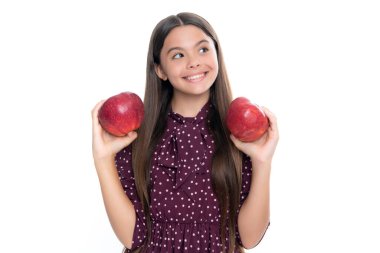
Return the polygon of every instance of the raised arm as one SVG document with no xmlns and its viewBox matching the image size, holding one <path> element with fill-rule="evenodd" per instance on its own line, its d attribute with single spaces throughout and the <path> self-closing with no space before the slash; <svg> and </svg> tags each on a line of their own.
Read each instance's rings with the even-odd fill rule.
<svg viewBox="0 0 380 253">
<path fill-rule="evenodd" d="M 128 248 L 131 248 L 136 220 L 136 212 L 133 204 L 126 194 L 120 181 L 117 169 L 115 163 L 115 157 L 117 153 L 132 142 L 138 135 L 134 132 L 130 132 L 126 137 L 114 137 L 104 131 L 100 125 L 97 117 L 98 111 L 104 101 L 101 101 L 96 105 L 92 111 L 92 122 L 93 126 L 92 147 L 94 162 L 99 180 L 103 199 L 107 214 L 112 227 L 116 235 L 122 244 Z"/>
<path fill-rule="evenodd" d="M 278 141 L 279 137 L 276 118 L 268 109 L 264 108 L 263 109 L 269 119 L 270 125 L 266 134 L 256 141 L 251 143 L 244 143 L 231 136 L 231 138 L 237 148 L 243 152 L 251 158 L 252 173 L 249 192 L 244 201 L 240 209 L 238 219 L 238 230 L 242 244 L 246 248 L 254 248 L 261 240 L 269 224 L 270 216 L 270 177 L 272 160 Z"/>
</svg>

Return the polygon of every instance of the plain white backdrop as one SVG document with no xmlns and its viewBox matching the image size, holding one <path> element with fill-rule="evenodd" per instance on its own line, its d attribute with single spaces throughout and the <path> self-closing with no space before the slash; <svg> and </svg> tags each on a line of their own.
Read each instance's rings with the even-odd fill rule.
<svg viewBox="0 0 380 253">
<path fill-rule="evenodd" d="M 340 1 L 336 0 L 304 1 L 257 1 L 253 2 L 193 1 L 36 1 L 0 1 L 0 252 L 84 252 L 99 253 L 120 252 L 122 247 L 114 235 L 106 215 L 91 154 L 91 108 L 100 100 L 123 91 L 132 91 L 143 97 L 147 48 L 151 32 L 158 21 L 169 15 L 184 11 L 195 12 L 209 20 L 219 36 L 235 97 L 246 96 L 252 101 L 269 108 L 277 115 L 281 137 L 273 163 L 271 187 L 271 225 L 261 244 L 249 252 L 380 252 L 378 241 L 380 232 L 379 181 L 379 144 L 380 140 L 379 93 L 376 88 L 380 83 L 380 8 L 376 1 Z"/>
</svg>

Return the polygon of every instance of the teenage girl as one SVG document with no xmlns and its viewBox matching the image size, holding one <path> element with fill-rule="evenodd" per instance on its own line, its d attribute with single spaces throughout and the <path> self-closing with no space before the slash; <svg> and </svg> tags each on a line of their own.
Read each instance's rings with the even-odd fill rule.
<svg viewBox="0 0 380 253">
<path fill-rule="evenodd" d="M 144 99 L 145 113 L 144 121 L 139 130 L 128 133 L 125 137 L 115 137 L 108 134 L 99 125 L 97 114 L 103 101 L 99 102 L 92 111 L 93 123 L 93 155 L 105 206 L 113 230 L 128 252 L 243 252 L 243 248 L 253 248 L 260 242 L 270 222 L 269 198 L 271 163 L 279 137 L 275 117 L 268 109 L 262 108 L 269 119 L 270 127 L 264 136 L 252 143 L 243 143 L 232 136 L 226 128 L 225 119 L 226 111 L 232 99 L 231 91 L 219 42 L 214 30 L 206 20 L 199 16 L 191 13 L 182 13 L 165 18 L 158 23 L 151 36 L 147 60 L 146 86 Z"/>
</svg>

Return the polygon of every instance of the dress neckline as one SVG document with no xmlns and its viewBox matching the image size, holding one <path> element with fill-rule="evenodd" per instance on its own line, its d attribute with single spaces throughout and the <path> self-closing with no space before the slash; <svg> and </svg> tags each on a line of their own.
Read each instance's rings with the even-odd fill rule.
<svg viewBox="0 0 380 253">
<path fill-rule="evenodd" d="M 192 117 L 187 117 L 180 115 L 182 114 L 177 113 L 172 110 L 172 107 L 170 107 L 169 113 L 169 117 L 173 119 L 179 123 L 183 124 L 188 123 L 198 123 L 198 124 L 206 120 L 209 110 L 212 105 L 209 100 L 199 111 L 196 116 Z"/>
</svg>

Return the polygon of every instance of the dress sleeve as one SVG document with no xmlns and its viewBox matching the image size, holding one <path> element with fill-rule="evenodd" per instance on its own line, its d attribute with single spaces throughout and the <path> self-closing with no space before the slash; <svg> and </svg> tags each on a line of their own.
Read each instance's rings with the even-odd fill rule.
<svg viewBox="0 0 380 253">
<path fill-rule="evenodd" d="M 136 222 L 134 230 L 133 239 L 132 244 L 131 251 L 141 246 L 146 238 L 146 221 L 141 202 L 137 195 L 132 165 L 132 154 L 130 145 L 122 150 L 116 155 L 115 159 L 115 163 L 119 176 L 120 181 L 124 190 L 124 191 L 133 204 L 136 212 Z M 123 252 L 130 252 L 127 249 Z"/>
<path fill-rule="evenodd" d="M 242 186 L 240 194 L 240 203 L 238 213 L 240 209 L 249 193 L 251 187 L 252 169 L 252 164 L 251 160 L 247 155 L 243 154 L 242 175 Z M 245 247 L 242 243 L 238 229 L 238 224 L 236 224 L 236 236 L 237 242 L 240 246 Z M 269 222 L 268 225 L 262 237 L 258 243 L 259 244 L 263 238 L 270 224 Z"/>
</svg>

